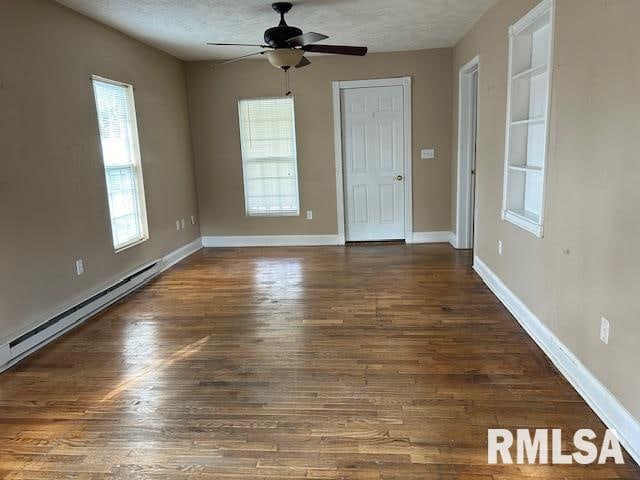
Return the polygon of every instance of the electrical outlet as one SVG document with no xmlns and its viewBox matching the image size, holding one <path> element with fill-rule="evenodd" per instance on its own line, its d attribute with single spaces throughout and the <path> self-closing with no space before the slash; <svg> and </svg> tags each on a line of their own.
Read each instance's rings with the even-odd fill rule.
<svg viewBox="0 0 640 480">
<path fill-rule="evenodd" d="M 176 220 L 176 230 L 179 231 L 180 231 L 180 221 L 178 220 Z"/>
<path fill-rule="evenodd" d="M 601 318 L 600 335 L 600 339 L 603 343 L 608 344 L 609 341 L 610 323 L 606 318 L 602 317 Z"/>
<path fill-rule="evenodd" d="M 84 268 L 83 261 L 82 259 L 78 259 L 77 261 L 76 259 L 76 267 L 77 275 L 79 276 L 83 274 L 84 272 Z"/>
<path fill-rule="evenodd" d="M 191 215 L 191 224 L 194 225 L 196 224 L 195 216 L 193 215 Z"/>
<path fill-rule="evenodd" d="M 181 229 L 185 229 L 185 219 L 181 219 Z"/>
<path fill-rule="evenodd" d="M 498 254 L 501 255 L 503 254 L 503 243 L 500 239 L 498 242 Z"/>
<path fill-rule="evenodd" d="M 308 211 L 307 210 L 306 215 L 307 220 L 312 220 L 313 218 L 313 213 L 312 211 Z"/>
</svg>

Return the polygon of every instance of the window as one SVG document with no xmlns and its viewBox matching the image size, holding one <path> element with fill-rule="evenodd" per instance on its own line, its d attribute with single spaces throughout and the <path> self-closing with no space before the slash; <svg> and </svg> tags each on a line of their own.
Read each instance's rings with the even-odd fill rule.
<svg viewBox="0 0 640 480">
<path fill-rule="evenodd" d="M 243 163 L 244 187 L 246 211 L 248 216 L 276 216 L 299 215 L 299 205 L 294 107 L 293 98 L 241 99 L 239 105 L 240 132 Z"/>
<path fill-rule="evenodd" d="M 552 65 L 551 57 L 553 0 L 545 0 L 509 29 L 509 76 L 505 165 L 505 175 L 502 218 L 542 237 L 544 207 L 545 174 L 549 118 L 550 80 Z"/>
<path fill-rule="evenodd" d="M 117 251 L 148 239 L 144 190 L 132 86 L 96 77 L 92 78 L 93 83 L 104 167 L 114 249 Z"/>
</svg>

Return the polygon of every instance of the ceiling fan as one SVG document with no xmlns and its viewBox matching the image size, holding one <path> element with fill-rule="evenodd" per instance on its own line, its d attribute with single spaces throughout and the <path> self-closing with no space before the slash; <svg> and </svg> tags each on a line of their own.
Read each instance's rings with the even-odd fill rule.
<svg viewBox="0 0 640 480">
<path fill-rule="evenodd" d="M 273 66 L 286 71 L 292 67 L 299 68 L 304 67 L 312 63 L 303 55 L 307 52 L 312 52 L 343 55 L 364 56 L 367 52 L 367 47 L 329 45 L 315 44 L 330 37 L 314 32 L 303 33 L 301 29 L 287 25 L 284 17 L 291 9 L 293 5 L 287 2 L 277 2 L 272 4 L 272 8 L 280 15 L 280 25 L 267 29 L 264 34 L 265 45 L 253 44 L 207 43 L 208 45 L 221 46 L 247 46 L 260 47 L 264 50 L 225 61 L 217 65 L 222 65 L 258 55 L 266 55 L 268 60 Z"/>
</svg>

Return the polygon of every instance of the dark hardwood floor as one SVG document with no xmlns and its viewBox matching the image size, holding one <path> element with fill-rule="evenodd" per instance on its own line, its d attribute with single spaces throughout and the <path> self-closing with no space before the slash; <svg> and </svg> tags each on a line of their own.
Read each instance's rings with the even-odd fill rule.
<svg viewBox="0 0 640 480">
<path fill-rule="evenodd" d="M 487 465 L 487 428 L 562 428 L 572 436 L 578 428 L 591 428 L 602 434 L 604 426 L 470 268 L 471 256 L 445 245 L 406 245 L 392 244 L 341 247 L 203 250 L 143 288 L 0 376 L 0 476 L 9 479 L 404 479 L 432 479 L 613 478 L 640 479 L 640 470 L 625 453 L 626 465 L 554 466 Z"/>
</svg>

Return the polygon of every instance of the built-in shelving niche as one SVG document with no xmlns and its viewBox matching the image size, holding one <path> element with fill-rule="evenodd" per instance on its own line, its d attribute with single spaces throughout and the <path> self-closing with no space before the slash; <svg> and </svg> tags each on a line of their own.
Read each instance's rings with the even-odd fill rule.
<svg viewBox="0 0 640 480">
<path fill-rule="evenodd" d="M 509 28 L 509 78 L 507 114 L 504 192 L 502 218 L 507 220 L 541 237 L 543 228 L 544 196 L 552 64 L 553 26 L 554 0 L 545 0 L 516 23 Z"/>
</svg>

